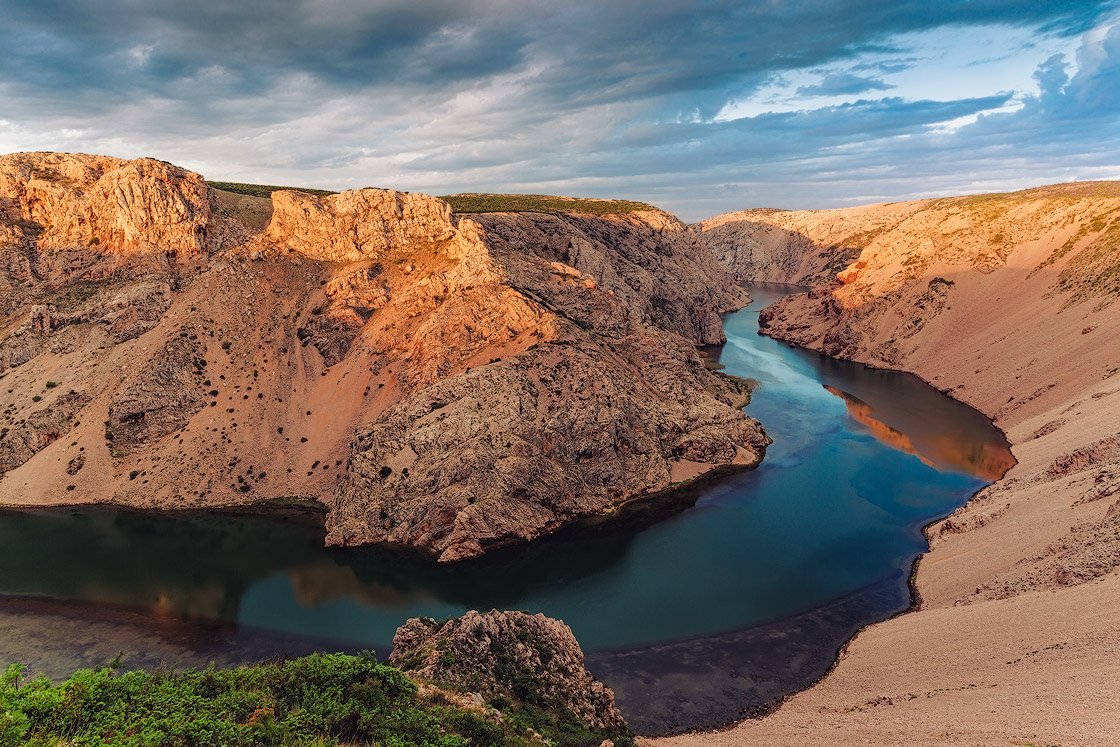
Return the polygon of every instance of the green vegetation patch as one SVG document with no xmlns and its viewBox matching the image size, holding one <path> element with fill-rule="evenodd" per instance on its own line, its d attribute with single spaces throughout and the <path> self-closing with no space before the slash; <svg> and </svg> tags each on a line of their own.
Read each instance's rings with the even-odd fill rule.
<svg viewBox="0 0 1120 747">
<path fill-rule="evenodd" d="M 455 213 L 519 212 L 564 213 L 580 213 L 598 215 L 622 215 L 637 211 L 658 211 L 656 207 L 646 203 L 636 201 L 583 198 L 529 194 L 494 194 L 468 193 L 439 197 L 451 205 Z M 338 193 L 335 191 L 311 188 L 212 181 L 207 183 L 214 189 L 257 197 L 268 198 L 276 190 L 294 190 L 322 197 Z"/>
<path fill-rule="evenodd" d="M 553 744 L 569 747 L 597 747 L 603 736 L 526 707 L 514 707 L 509 713 L 462 708 L 438 694 L 421 696 L 416 685 L 400 670 L 378 662 L 372 655 L 317 654 L 296 659 L 226 669 L 137 671 L 119 672 L 113 667 L 79 671 L 59 685 L 44 678 L 25 678 L 19 665 L 9 666 L 0 678 L 0 747 L 23 745 L 228 746 L 251 745 L 381 745 L 385 747 L 441 747 L 545 745 L 538 735 L 545 734 Z"/>
<path fill-rule="evenodd" d="M 283 190 L 289 190 L 302 192 L 322 197 L 338 193 L 336 191 L 298 187 L 224 182 L 207 180 L 207 182 L 212 188 L 228 192 L 258 197 L 269 198 L 274 191 Z"/>
<path fill-rule="evenodd" d="M 450 203 L 455 213 L 517 212 L 567 213 L 582 213 L 598 215 L 621 215 L 637 211 L 658 211 L 657 207 L 636 201 L 581 198 L 528 194 L 474 194 L 444 195 L 440 198 Z"/>
</svg>

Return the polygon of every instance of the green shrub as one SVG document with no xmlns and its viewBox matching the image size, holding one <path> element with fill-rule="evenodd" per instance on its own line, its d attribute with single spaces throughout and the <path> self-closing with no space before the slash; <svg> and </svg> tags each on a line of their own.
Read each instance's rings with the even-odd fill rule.
<svg viewBox="0 0 1120 747">
<path fill-rule="evenodd" d="M 592 733 L 576 721 L 558 720 L 536 709 L 521 709 L 504 717 L 447 705 L 447 698 L 420 698 L 416 685 L 399 670 L 376 661 L 372 655 L 315 654 L 301 658 L 233 668 L 117 672 L 113 667 L 77 671 L 66 681 L 55 685 L 45 678 L 24 678 L 20 666 L 9 666 L 0 677 L 0 747 L 30 744 L 63 744 L 85 747 L 120 745 L 127 747 L 184 747 L 282 745 L 382 745 L 386 747 L 517 747 L 542 744 L 534 734 L 543 734 L 558 746 L 598 745 L 607 735 Z"/>
<path fill-rule="evenodd" d="M 318 196 L 325 196 L 337 193 L 329 190 L 271 185 L 262 185 L 213 181 L 208 180 L 208 184 L 214 189 L 252 196 L 268 198 L 274 191 L 283 190 L 289 190 L 298 191 Z"/>
<path fill-rule="evenodd" d="M 579 213 L 598 215 L 620 215 L 638 211 L 653 211 L 658 209 L 646 203 L 635 201 L 568 197 L 531 194 L 498 194 L 467 193 L 443 196 L 439 198 L 448 202 L 456 213 L 516 212 Z M 318 196 L 328 196 L 338 192 L 320 189 L 214 181 L 207 181 L 211 187 L 218 190 L 268 199 L 275 190 L 294 190 Z"/>
<path fill-rule="evenodd" d="M 460 194 L 441 197 L 450 204 L 456 213 L 514 212 L 583 213 L 598 215 L 615 214 L 625 214 L 637 211 L 656 211 L 655 207 L 645 203 L 632 201 L 566 197 L 525 194 Z"/>
</svg>

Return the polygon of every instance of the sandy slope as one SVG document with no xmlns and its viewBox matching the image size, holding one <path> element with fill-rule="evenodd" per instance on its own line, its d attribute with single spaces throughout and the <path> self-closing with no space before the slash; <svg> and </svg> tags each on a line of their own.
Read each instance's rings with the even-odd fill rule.
<svg viewBox="0 0 1120 747">
<path fill-rule="evenodd" d="M 1019 463 L 1006 477 L 929 531 L 933 550 L 920 561 L 915 583 L 923 601 L 920 610 L 869 628 L 855 638 L 830 676 L 763 719 L 743 723 L 727 731 L 651 741 L 658 745 L 853 745 L 857 744 L 1120 745 L 1120 391 L 1120 187 L 1114 183 L 1066 185 L 1012 194 L 811 212 L 751 212 L 722 216 L 700 226 L 716 249 L 745 278 L 816 283 L 814 293 L 781 303 L 767 313 L 770 334 L 834 354 L 914 372 L 987 413 L 1008 433 Z M 823 284 L 841 258 L 840 283 Z"/>
</svg>

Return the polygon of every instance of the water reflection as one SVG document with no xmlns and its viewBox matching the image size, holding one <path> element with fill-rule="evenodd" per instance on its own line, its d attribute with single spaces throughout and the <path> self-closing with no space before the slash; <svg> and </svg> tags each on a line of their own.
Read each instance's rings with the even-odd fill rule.
<svg viewBox="0 0 1120 747">
<path fill-rule="evenodd" d="M 147 611 L 156 616 L 235 623 L 256 612 L 245 606 L 245 596 L 257 587 L 264 588 L 282 580 L 294 605 L 311 610 L 340 599 L 387 613 L 391 620 L 378 639 L 364 639 L 369 643 L 386 643 L 399 623 L 422 608 L 516 607 L 534 591 L 566 589 L 617 564 L 639 531 L 654 520 L 648 513 L 592 530 L 574 528 L 527 547 L 503 549 L 476 560 L 443 567 L 415 553 L 384 548 L 325 549 L 321 524 L 310 516 L 284 522 L 262 515 L 208 512 L 161 513 L 102 507 L 0 511 L 0 594 L 96 602 Z"/>
<path fill-rule="evenodd" d="M 844 401 L 849 416 L 866 427 L 871 435 L 887 446 L 912 454 L 935 468 L 965 473 L 989 481 L 997 480 L 1013 466 L 1015 461 L 1008 447 L 1001 443 L 979 441 L 946 431 L 953 424 L 940 424 L 940 428 L 931 430 L 928 421 L 909 409 L 899 410 L 880 416 L 886 418 L 893 416 L 897 419 L 893 425 L 880 418 L 874 406 L 849 393 L 826 383 L 824 389 Z M 906 433 L 916 433 L 917 442 Z"/>
<path fill-rule="evenodd" d="M 728 373 L 755 378 L 761 383 L 747 411 L 764 423 L 774 442 L 759 469 L 724 479 L 654 510 L 446 568 L 411 554 L 378 549 L 326 550 L 319 521 L 208 513 L 161 514 L 94 508 L 0 513 L 0 623 L 9 625 L 2 653 L 32 661 L 87 663 L 103 649 L 77 646 L 66 634 L 25 636 L 14 629 L 31 630 L 39 608 L 27 599 L 62 600 L 39 627 L 49 632 L 70 609 L 83 620 L 93 605 L 127 612 L 128 627 L 109 621 L 137 641 L 136 663 L 148 663 L 166 640 L 176 662 L 212 655 L 223 661 L 273 652 L 298 652 L 313 639 L 344 648 L 385 647 L 406 617 L 446 617 L 471 609 L 523 609 L 565 619 L 590 655 L 592 666 L 614 687 L 626 715 L 651 732 L 712 725 L 773 702 L 828 666 L 838 644 L 861 625 L 899 611 L 909 602 L 907 580 L 912 560 L 926 548 L 921 526 L 953 509 L 1012 462 L 1004 436 L 980 415 L 912 377 L 828 359 L 757 335 L 757 309 L 788 289 L 753 289 L 758 303 L 725 319 L 729 341 L 719 353 Z M 196 620 L 206 644 L 197 644 L 170 620 Z"/>
</svg>

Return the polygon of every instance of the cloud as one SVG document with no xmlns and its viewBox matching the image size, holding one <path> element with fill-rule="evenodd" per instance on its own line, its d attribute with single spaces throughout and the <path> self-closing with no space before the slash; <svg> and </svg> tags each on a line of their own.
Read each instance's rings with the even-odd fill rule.
<svg viewBox="0 0 1120 747">
<path fill-rule="evenodd" d="M 896 87 L 881 80 L 869 77 L 861 76 L 846 72 L 834 72 L 826 75 L 816 84 L 809 86 L 803 86 L 797 89 L 797 95 L 805 97 L 852 95 L 875 91 L 885 91 Z"/>
<path fill-rule="evenodd" d="M 947 172 L 976 164 L 1006 180 L 1031 178 L 1050 166 L 1068 170 L 1078 131 L 1098 164 L 1116 163 L 1115 135 L 1103 131 L 1118 107 L 1116 32 L 1105 31 L 1115 0 L 1023 4 L 1017 0 L 872 0 L 799 3 L 682 0 L 554 3 L 538 0 L 286 0 L 237 2 L 142 0 L 0 0 L 0 149 L 62 149 L 159 156 L 219 178 L 341 187 L 373 184 L 437 192 L 503 189 L 644 197 L 691 216 L 755 204 L 826 204 L 868 194 L 906 195 L 922 189 L 974 184 L 967 173 L 954 182 Z M 993 90 L 948 100 L 912 94 L 894 75 L 936 70 L 939 61 L 911 53 L 906 36 L 932 29 L 1025 29 L 1042 41 L 1085 37 L 1079 55 L 1038 59 L 1037 92 Z M 823 107 L 801 101 L 797 111 L 772 111 L 723 123 L 714 118 L 728 103 L 788 79 L 791 96 L 835 96 L 846 103 Z M 935 125 L 971 117 L 975 123 L 938 135 Z M 1052 154 L 1029 164 L 1024 154 Z M 891 90 L 890 97 L 852 99 Z M 1019 112 L 995 114 L 1018 103 Z"/>
<path fill-rule="evenodd" d="M 851 70 L 856 72 L 871 71 L 877 72 L 881 74 L 889 74 L 901 72 L 915 68 L 922 60 L 915 57 L 909 57 L 907 58 L 899 58 L 879 60 L 856 64 L 852 66 Z"/>
</svg>

